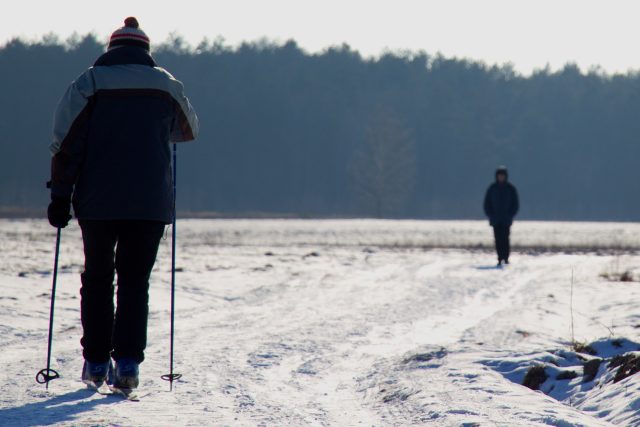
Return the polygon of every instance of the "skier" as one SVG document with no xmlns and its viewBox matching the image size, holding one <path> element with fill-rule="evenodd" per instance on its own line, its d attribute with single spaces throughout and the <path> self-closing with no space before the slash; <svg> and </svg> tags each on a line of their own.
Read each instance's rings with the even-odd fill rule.
<svg viewBox="0 0 640 427">
<path fill-rule="evenodd" d="M 504 263 L 509 265 L 510 245 L 509 237 L 510 233 L 510 228 L 519 209 L 519 200 L 517 191 L 514 185 L 508 182 L 508 172 L 506 167 L 502 166 L 495 171 L 495 182 L 491 184 L 486 193 L 484 201 L 484 210 L 494 231 L 495 245 L 498 258 L 498 267 L 501 267 Z"/>
<path fill-rule="evenodd" d="M 147 332 L 149 280 L 165 225 L 171 223 L 175 212 L 172 185 L 170 143 L 194 140 L 198 132 L 198 119 L 189 101 L 183 93 L 183 84 L 157 65 L 150 54 L 150 40 L 134 18 L 130 17 L 111 36 L 105 53 L 70 85 L 58 105 L 54 121 L 51 174 L 51 202 L 48 208 L 48 220 L 53 227 L 62 228 L 68 225 L 72 200 L 75 215 L 81 228 L 85 258 L 84 271 L 81 276 L 81 318 L 83 329 L 82 344 L 84 360 L 82 379 L 89 384 L 102 384 L 113 371 L 115 387 L 132 390 L 138 386 L 139 364 L 144 360 Z M 114 272 L 117 272 L 117 306 L 114 302 Z"/>
</svg>

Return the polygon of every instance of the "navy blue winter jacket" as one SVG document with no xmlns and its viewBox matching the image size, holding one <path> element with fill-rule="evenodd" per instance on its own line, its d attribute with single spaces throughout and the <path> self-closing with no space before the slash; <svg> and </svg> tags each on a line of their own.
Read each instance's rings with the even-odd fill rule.
<svg viewBox="0 0 640 427">
<path fill-rule="evenodd" d="M 519 200 L 516 188 L 510 182 L 506 181 L 503 183 L 494 182 L 487 190 L 484 201 L 484 211 L 492 226 L 511 226 L 516 215 L 519 209 Z"/>
<path fill-rule="evenodd" d="M 183 93 L 183 85 L 166 71 L 158 66 L 146 50 L 136 47 L 125 46 L 110 50 L 99 58 L 96 63 L 73 82 L 59 103 L 55 116 L 53 142 L 50 146 L 52 157 L 51 191 L 53 196 L 68 197 L 72 195 L 76 218 L 102 220 L 133 219 L 154 220 L 170 223 L 173 219 L 173 200 L 170 143 L 189 141 L 196 138 L 198 131 L 198 119 L 189 101 Z"/>
</svg>

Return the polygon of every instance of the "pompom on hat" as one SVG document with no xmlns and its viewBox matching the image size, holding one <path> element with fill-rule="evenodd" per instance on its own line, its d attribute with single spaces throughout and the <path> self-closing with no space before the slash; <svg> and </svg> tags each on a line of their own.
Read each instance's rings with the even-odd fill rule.
<svg viewBox="0 0 640 427">
<path fill-rule="evenodd" d="M 143 48 L 148 51 L 150 50 L 150 41 L 146 33 L 139 28 L 139 23 L 135 17 L 127 17 L 124 22 L 124 26 L 113 32 L 110 38 L 108 46 L 108 50 L 122 46 L 135 46 Z"/>
</svg>

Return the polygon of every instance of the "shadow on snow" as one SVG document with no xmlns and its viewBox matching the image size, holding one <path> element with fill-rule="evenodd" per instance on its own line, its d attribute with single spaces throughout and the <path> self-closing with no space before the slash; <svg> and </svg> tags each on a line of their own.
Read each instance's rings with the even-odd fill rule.
<svg viewBox="0 0 640 427">
<path fill-rule="evenodd" d="M 81 389 L 76 391 L 52 397 L 46 400 L 25 404 L 21 406 L 0 409 L 0 426 L 19 426 L 28 427 L 35 426 L 50 425 L 62 422 L 72 421 L 75 415 L 92 410 L 99 405 L 114 404 L 115 401 L 108 399 L 87 399 L 94 394 L 86 389 Z"/>
<path fill-rule="evenodd" d="M 474 269 L 479 270 L 502 270 L 503 268 L 502 266 L 498 266 L 495 264 L 493 265 L 479 266 L 475 266 Z"/>
</svg>

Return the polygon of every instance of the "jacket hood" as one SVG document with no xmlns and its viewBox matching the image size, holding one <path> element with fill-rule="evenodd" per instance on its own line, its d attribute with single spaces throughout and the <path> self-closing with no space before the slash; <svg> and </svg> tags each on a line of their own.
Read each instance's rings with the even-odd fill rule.
<svg viewBox="0 0 640 427">
<path fill-rule="evenodd" d="M 498 176 L 498 175 L 503 174 L 507 179 L 507 181 L 509 177 L 508 170 L 505 166 L 501 166 L 496 169 L 495 173 L 496 181 Z"/>
</svg>

